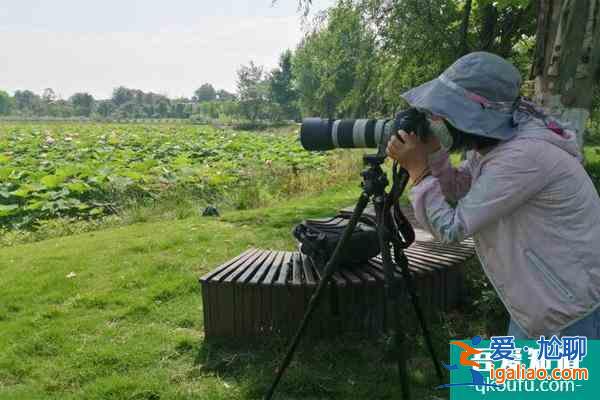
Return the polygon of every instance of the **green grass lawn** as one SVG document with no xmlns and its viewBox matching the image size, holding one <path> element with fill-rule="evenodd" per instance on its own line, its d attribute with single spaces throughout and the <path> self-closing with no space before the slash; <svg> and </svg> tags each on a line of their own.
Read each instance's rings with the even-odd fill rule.
<svg viewBox="0 0 600 400">
<path fill-rule="evenodd" d="M 139 224 L 0 249 L 0 399 L 55 398 L 110 399 L 241 399 L 260 398 L 269 382 L 285 345 L 283 340 L 275 338 L 252 343 L 205 343 L 203 339 L 202 306 L 197 277 L 250 246 L 293 249 L 291 226 L 305 217 L 330 215 L 341 206 L 351 204 L 359 193 L 357 184 L 329 190 L 316 197 L 300 198 L 272 208 L 228 213 L 220 219 L 195 217 L 183 220 Z M 399 392 L 393 363 L 386 351 L 386 340 L 369 342 L 345 336 L 338 341 L 304 345 L 297 361 L 293 363 L 281 386 L 281 398 L 398 398 Z M 420 392 L 429 393 L 435 384 L 419 343 L 415 342 L 419 350 L 413 364 L 413 381 Z"/>
</svg>

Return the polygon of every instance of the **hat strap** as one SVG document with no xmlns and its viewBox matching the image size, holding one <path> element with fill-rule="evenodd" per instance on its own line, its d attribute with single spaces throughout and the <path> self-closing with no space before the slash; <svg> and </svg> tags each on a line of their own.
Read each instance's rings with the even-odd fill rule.
<svg viewBox="0 0 600 400">
<path fill-rule="evenodd" d="M 484 108 L 489 108 L 501 112 L 512 113 L 516 106 L 518 98 L 514 101 L 508 101 L 504 102 L 496 101 L 492 101 L 483 96 L 470 91 L 455 83 L 443 74 L 442 74 L 437 78 L 442 84 L 466 98 L 481 105 Z"/>
</svg>

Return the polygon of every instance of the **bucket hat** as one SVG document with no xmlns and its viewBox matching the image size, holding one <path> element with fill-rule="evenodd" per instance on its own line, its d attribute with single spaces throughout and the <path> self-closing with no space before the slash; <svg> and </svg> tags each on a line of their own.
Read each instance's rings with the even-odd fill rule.
<svg viewBox="0 0 600 400">
<path fill-rule="evenodd" d="M 508 140 L 516 134 L 518 126 L 512 115 L 520 104 L 520 95 L 521 77 L 519 71 L 511 63 L 496 55 L 485 52 L 472 52 L 458 59 L 437 78 L 425 83 L 402 94 L 403 98 L 413 107 L 442 117 L 459 130 L 478 135 L 503 140 Z"/>
</svg>

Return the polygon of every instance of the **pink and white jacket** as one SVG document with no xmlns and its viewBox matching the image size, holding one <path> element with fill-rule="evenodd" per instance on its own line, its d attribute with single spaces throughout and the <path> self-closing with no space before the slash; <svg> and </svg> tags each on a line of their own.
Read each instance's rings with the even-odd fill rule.
<svg viewBox="0 0 600 400">
<path fill-rule="evenodd" d="M 471 236 L 475 239 L 477 253 L 487 275 L 514 321 L 530 336 L 554 334 L 588 315 L 600 306 L 600 199 L 590 179 L 581 164 L 581 156 L 573 133 L 567 130 L 561 135 L 548 129 L 537 119 L 521 125 L 515 137 L 498 145 L 485 155 L 470 152 L 468 158 L 457 169 L 451 166 L 447 153 L 443 149 L 430 155 L 429 162 L 433 174 L 411 189 L 411 199 L 417 220 L 442 242 L 458 242 Z M 451 208 L 447 201 L 457 204 Z"/>
</svg>

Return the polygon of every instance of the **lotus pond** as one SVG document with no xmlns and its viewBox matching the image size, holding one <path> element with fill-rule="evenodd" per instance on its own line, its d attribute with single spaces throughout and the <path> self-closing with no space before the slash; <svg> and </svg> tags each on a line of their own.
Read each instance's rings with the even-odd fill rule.
<svg viewBox="0 0 600 400">
<path fill-rule="evenodd" d="M 200 198 L 212 199 L 241 186 L 268 181 L 283 173 L 297 174 L 303 171 L 318 171 L 328 164 L 327 155 L 306 152 L 300 145 L 295 127 L 273 132 L 250 132 L 221 129 L 205 125 L 169 124 L 34 123 L 0 123 L 0 227 L 28 227 L 37 220 L 58 217 L 92 218 L 114 212 L 126 201 L 137 198 L 156 198 L 169 191 L 184 190 Z"/>
</svg>

